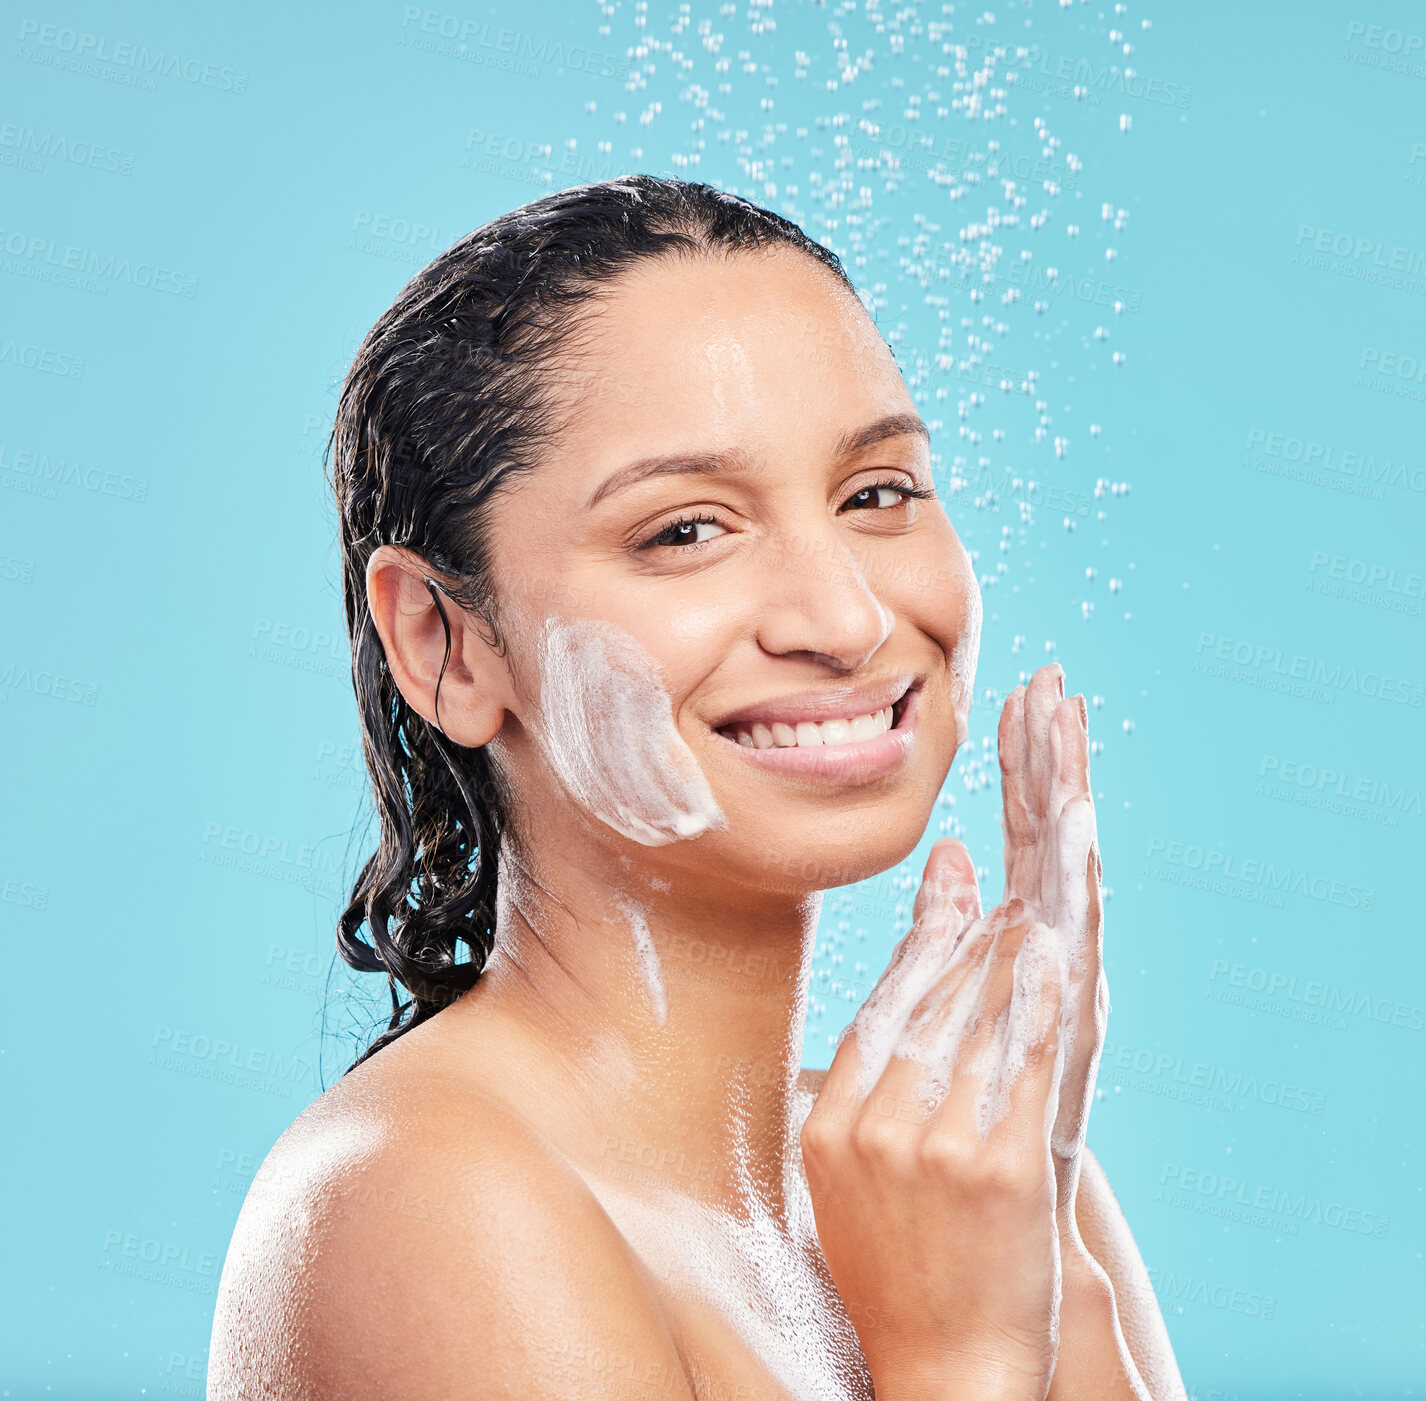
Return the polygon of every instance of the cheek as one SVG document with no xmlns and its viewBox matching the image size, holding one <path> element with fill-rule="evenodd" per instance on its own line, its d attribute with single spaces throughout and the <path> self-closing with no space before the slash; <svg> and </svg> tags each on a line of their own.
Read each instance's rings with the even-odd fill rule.
<svg viewBox="0 0 1426 1401">
<path fill-rule="evenodd" d="M 928 582 L 906 598 L 907 611 L 915 625 L 942 648 L 949 660 L 958 718 L 958 744 L 967 739 L 967 714 L 972 700 L 982 632 L 983 605 L 972 562 L 948 522 L 944 533 L 922 562 L 922 578 Z"/>
<path fill-rule="evenodd" d="M 661 845 L 728 824 L 696 759 L 674 724 L 670 698 L 660 682 L 657 665 L 630 635 L 604 621 L 549 618 L 538 636 L 537 653 L 540 675 L 540 699 L 534 731 L 552 771 L 577 803 L 614 830 L 644 845 Z"/>
<path fill-rule="evenodd" d="M 978 660 L 983 614 L 982 599 L 974 576 L 968 569 L 963 594 L 964 622 L 952 652 L 952 666 L 956 676 L 963 686 L 964 701 L 967 706 L 973 694 Z"/>
</svg>

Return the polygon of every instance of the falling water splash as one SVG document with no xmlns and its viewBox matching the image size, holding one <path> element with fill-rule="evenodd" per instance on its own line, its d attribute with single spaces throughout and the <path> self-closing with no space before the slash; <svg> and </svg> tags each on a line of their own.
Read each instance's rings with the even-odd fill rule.
<svg viewBox="0 0 1426 1401">
<path fill-rule="evenodd" d="M 629 67 L 622 93 L 612 81 L 585 105 L 588 134 L 568 141 L 584 180 L 635 170 L 664 170 L 715 184 L 777 210 L 839 254 L 894 354 L 939 448 L 931 457 L 937 486 L 976 568 L 987 617 L 981 674 L 1002 679 L 981 689 L 978 722 L 937 805 L 927 837 L 963 834 L 956 797 L 998 791 L 994 718 L 1007 690 L 1057 653 L 1057 629 L 1130 622 L 1124 596 L 1135 564 L 1109 556 L 1108 521 L 1131 488 L 1113 472 L 1114 435 L 1095 376 L 1121 373 L 1130 358 L 1119 344 L 1141 308 L 1141 293 L 1117 269 L 1130 199 L 1092 154 L 1135 139 L 1129 107 L 1172 119 L 1172 85 L 1152 87 L 1137 67 L 1151 21 L 1131 15 L 1137 4 L 960 4 L 821 3 L 793 10 L 760 0 L 697 14 L 690 3 L 657 11 L 638 1 L 598 4 L 600 40 Z M 830 1042 L 881 970 L 857 916 L 905 929 L 920 864 L 912 861 L 827 900 L 814 968 L 808 1027 Z M 1034 643 L 1024 594 L 1045 602 L 1035 569 L 1064 560 L 1067 551 L 1080 554 L 1074 589 L 1055 581 L 1063 623 Z M 976 831 L 999 830 L 988 802 L 977 802 Z"/>
</svg>

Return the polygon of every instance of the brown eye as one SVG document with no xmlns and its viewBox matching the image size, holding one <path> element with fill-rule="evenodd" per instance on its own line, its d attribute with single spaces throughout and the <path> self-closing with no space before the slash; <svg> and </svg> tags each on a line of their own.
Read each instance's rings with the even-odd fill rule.
<svg viewBox="0 0 1426 1401">
<path fill-rule="evenodd" d="M 908 503 L 912 500 L 921 500 L 933 498 L 936 492 L 893 480 L 884 480 L 863 488 L 848 499 L 845 505 L 857 510 L 870 509 L 880 511 Z"/>
<path fill-rule="evenodd" d="M 676 548 L 703 545 L 709 538 L 717 538 L 702 533 L 704 528 L 711 527 L 720 532 L 726 533 L 723 527 L 711 517 L 699 516 L 679 520 L 672 523 L 647 540 L 641 548 L 660 546 Z"/>
<path fill-rule="evenodd" d="M 879 509 L 896 506 L 907 500 L 907 488 L 879 484 L 862 489 L 849 498 L 846 505 L 858 510 L 869 506 Z"/>
</svg>

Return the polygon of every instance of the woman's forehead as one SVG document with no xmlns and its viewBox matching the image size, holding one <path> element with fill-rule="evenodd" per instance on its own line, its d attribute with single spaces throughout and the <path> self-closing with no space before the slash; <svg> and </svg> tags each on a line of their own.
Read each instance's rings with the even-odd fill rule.
<svg viewBox="0 0 1426 1401">
<path fill-rule="evenodd" d="M 744 255 L 719 262 L 665 261 L 632 274 L 599 309 L 580 338 L 577 356 L 562 366 L 563 382 L 580 388 L 563 439 L 583 459 L 701 450 L 758 450 L 815 432 L 833 438 L 871 419 L 911 407 L 911 399 L 888 347 L 857 299 L 806 257 Z"/>
</svg>

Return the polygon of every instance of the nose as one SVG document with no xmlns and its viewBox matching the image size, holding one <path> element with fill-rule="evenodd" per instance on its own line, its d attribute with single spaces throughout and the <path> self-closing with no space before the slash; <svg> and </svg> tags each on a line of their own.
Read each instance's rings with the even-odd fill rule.
<svg viewBox="0 0 1426 1401">
<path fill-rule="evenodd" d="M 771 548 L 763 580 L 763 596 L 758 633 L 759 643 L 767 653 L 778 656 L 804 656 L 841 671 L 855 671 L 871 658 L 893 630 L 895 618 L 872 589 L 861 566 L 842 533 L 829 521 L 826 529 L 813 537 L 781 538 Z"/>
</svg>

